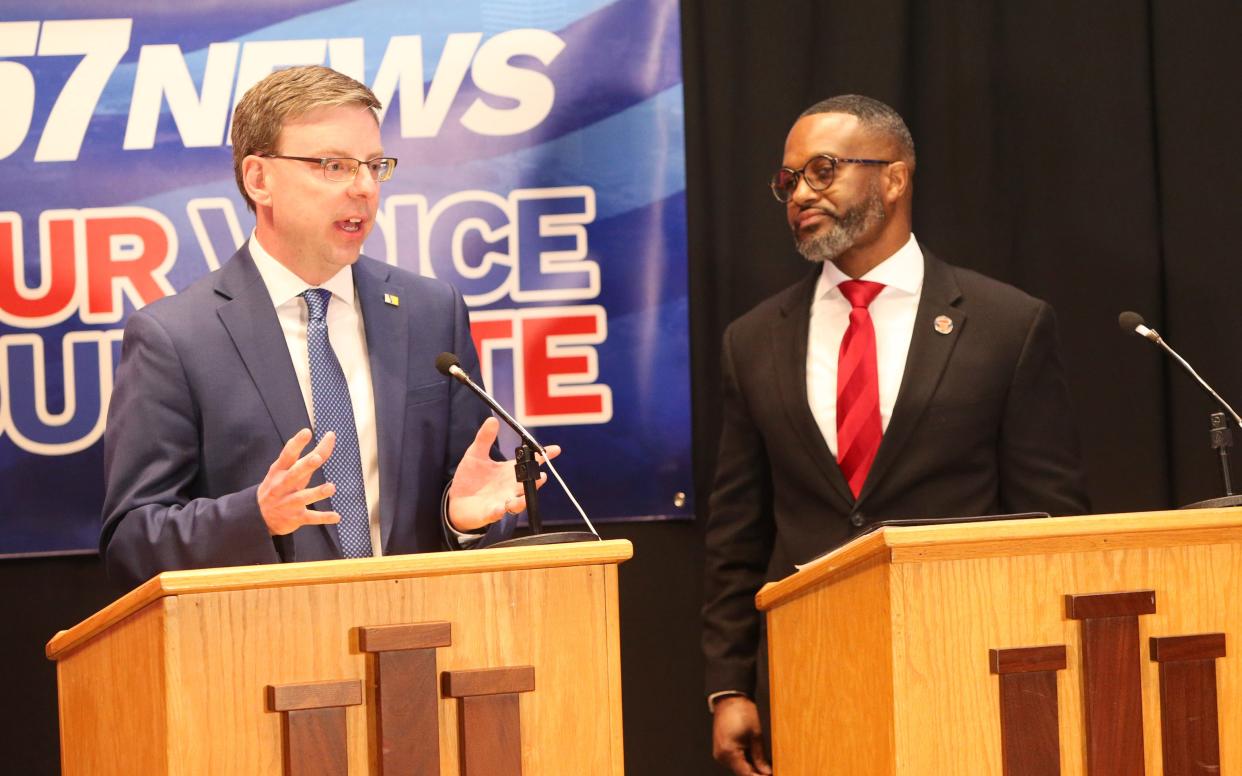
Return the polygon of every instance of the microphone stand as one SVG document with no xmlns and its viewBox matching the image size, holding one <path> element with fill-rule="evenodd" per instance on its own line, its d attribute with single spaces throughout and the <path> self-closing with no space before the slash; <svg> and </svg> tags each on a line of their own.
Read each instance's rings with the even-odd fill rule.
<svg viewBox="0 0 1242 776">
<path fill-rule="evenodd" d="M 1218 451 L 1221 467 L 1221 475 L 1226 496 L 1204 500 L 1185 505 L 1180 509 L 1220 508 L 1242 506 L 1242 495 L 1235 495 L 1232 490 L 1228 448 L 1233 446 L 1232 434 L 1224 412 L 1212 412 L 1210 416 L 1210 426 L 1209 435 L 1211 449 Z"/>
<path fill-rule="evenodd" d="M 522 483 L 527 508 L 528 524 L 532 534 L 542 534 L 542 523 L 538 507 L 538 493 L 537 484 L 539 476 L 539 465 L 536 458 L 536 451 L 528 441 L 523 440 L 523 444 L 515 449 L 515 476 L 517 481 Z"/>
<path fill-rule="evenodd" d="M 527 435 L 520 432 L 524 443 L 515 450 L 515 479 L 522 483 L 526 503 L 529 534 L 504 540 L 488 545 L 492 548 L 600 541 L 601 537 L 596 533 L 584 531 L 563 531 L 542 533 L 542 519 L 539 512 L 537 483 L 539 478 L 539 463 L 536 457 L 536 449 Z"/>
<path fill-rule="evenodd" d="M 1219 451 L 1220 460 L 1222 468 L 1222 479 L 1226 496 L 1233 496 L 1230 473 L 1228 448 L 1232 446 L 1233 442 L 1232 433 L 1226 424 L 1224 413 L 1215 412 L 1210 414 L 1210 439 L 1211 447 Z"/>
<path fill-rule="evenodd" d="M 601 539 L 584 512 L 542 448 L 529 432 L 492 397 L 472 380 L 460 366 L 456 357 L 450 353 L 442 353 L 436 360 L 436 368 L 443 374 L 459 381 L 475 394 L 495 413 L 497 417 L 515 431 L 522 441 L 515 454 L 515 480 L 522 483 L 527 509 L 529 535 L 512 538 L 488 545 L 489 548 L 597 541 Z M 540 474 L 536 453 L 544 453 L 546 463 L 592 532 L 571 531 L 542 533 L 542 520 L 539 513 L 537 486 Z"/>
<path fill-rule="evenodd" d="M 1242 428 L 1242 418 L 1196 371 L 1180 354 L 1164 341 L 1157 331 L 1145 325 L 1142 317 L 1133 311 L 1125 311 L 1119 315 L 1118 322 L 1123 331 L 1135 333 L 1158 346 L 1180 365 L 1196 382 L 1225 412 L 1215 412 L 1210 415 L 1210 446 L 1219 453 L 1225 492 L 1224 497 L 1203 500 L 1184 505 L 1180 509 L 1217 508 L 1242 506 L 1242 496 L 1234 495 L 1232 491 L 1227 447 L 1232 446 L 1232 437 L 1226 414 Z"/>
</svg>

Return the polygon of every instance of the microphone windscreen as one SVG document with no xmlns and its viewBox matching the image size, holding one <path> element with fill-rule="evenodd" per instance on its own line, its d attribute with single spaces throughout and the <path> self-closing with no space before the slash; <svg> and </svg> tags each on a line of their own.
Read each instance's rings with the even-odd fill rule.
<svg viewBox="0 0 1242 776">
<path fill-rule="evenodd" d="M 458 358 L 455 354 L 448 352 L 443 352 L 436 357 L 435 366 L 440 373 L 446 376 L 451 376 L 451 368 L 455 366 L 460 366 L 460 362 Z"/>
<path fill-rule="evenodd" d="M 1139 326 L 1144 326 L 1145 322 L 1142 316 L 1135 312 L 1131 311 L 1125 311 L 1119 314 L 1118 322 L 1121 329 L 1128 333 L 1135 332 Z"/>
</svg>

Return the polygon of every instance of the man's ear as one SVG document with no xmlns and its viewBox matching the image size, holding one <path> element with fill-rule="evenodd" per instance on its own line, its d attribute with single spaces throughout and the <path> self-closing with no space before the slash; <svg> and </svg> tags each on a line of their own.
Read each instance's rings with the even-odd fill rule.
<svg viewBox="0 0 1242 776">
<path fill-rule="evenodd" d="M 261 159 L 253 154 L 243 158 L 242 167 L 242 180 L 247 193 L 256 206 L 260 205 L 271 206 L 272 195 L 268 187 L 269 182 L 266 174 L 266 168 Z"/>
<path fill-rule="evenodd" d="M 889 164 L 886 171 L 884 199 L 891 204 L 897 202 L 908 193 L 911 185 L 911 168 L 905 161 L 896 161 Z"/>
</svg>

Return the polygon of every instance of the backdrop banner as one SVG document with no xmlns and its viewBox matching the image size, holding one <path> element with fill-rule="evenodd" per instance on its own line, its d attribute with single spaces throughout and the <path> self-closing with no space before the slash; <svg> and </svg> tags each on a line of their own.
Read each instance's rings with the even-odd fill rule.
<svg viewBox="0 0 1242 776">
<path fill-rule="evenodd" d="M 6 95 L 0 125 L 0 410 L 0 555 L 70 552 L 96 548 L 102 498 L 102 435 L 125 319 L 133 310 L 182 288 L 221 265 L 249 235 L 254 222 L 235 186 L 228 136 L 232 109 L 248 88 L 274 69 L 299 64 L 326 64 L 369 85 L 385 107 L 380 120 L 386 154 L 400 158 L 395 177 L 383 185 L 377 222 L 363 253 L 454 284 L 466 295 L 487 387 L 545 442 L 565 448 L 557 466 L 592 519 L 663 519 L 692 516 L 683 102 L 678 1 L 674 0 L 480 0 L 446 3 L 429 0 L 280 0 L 195 4 L 73 0 L 0 8 L 0 80 Z M 554 483 L 542 490 L 545 520 L 568 521 L 572 508 Z M 514 438 L 501 441 L 511 457 Z"/>
</svg>

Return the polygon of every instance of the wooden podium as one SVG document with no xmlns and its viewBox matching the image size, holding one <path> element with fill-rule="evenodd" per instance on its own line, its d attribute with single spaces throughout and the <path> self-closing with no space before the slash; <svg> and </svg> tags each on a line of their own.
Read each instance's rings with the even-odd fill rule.
<svg viewBox="0 0 1242 776">
<path fill-rule="evenodd" d="M 1242 509 L 1226 509 L 886 528 L 862 537 L 760 591 L 756 604 L 767 612 L 774 767 L 779 775 L 898 774 L 902 776 L 997 776 L 1242 774 L 1242 541 Z"/>
<path fill-rule="evenodd" d="M 46 655 L 57 661 L 63 775 L 185 775 L 426 774 L 481 776 L 623 774 L 617 564 L 632 556 L 632 545 L 624 540 L 589 543 L 163 573 L 49 642 Z"/>
</svg>

